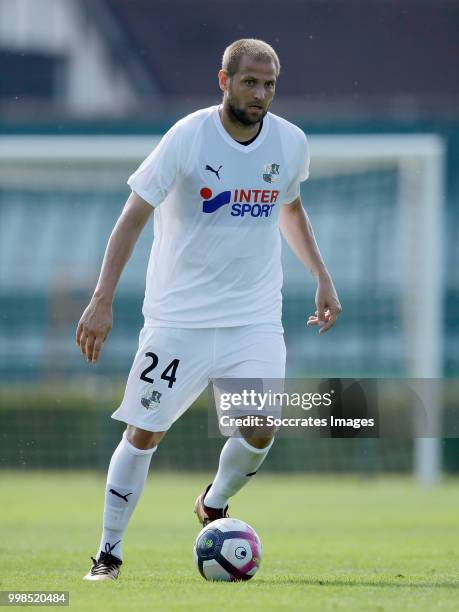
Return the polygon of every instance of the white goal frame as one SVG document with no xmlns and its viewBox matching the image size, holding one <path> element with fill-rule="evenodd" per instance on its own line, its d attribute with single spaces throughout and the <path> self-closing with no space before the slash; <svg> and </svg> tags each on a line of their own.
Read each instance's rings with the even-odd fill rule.
<svg viewBox="0 0 459 612">
<path fill-rule="evenodd" d="M 401 226 L 398 230 L 406 235 L 408 256 L 405 261 L 400 262 L 403 267 L 402 275 L 408 285 L 404 295 L 404 327 L 408 330 L 407 339 L 409 352 L 412 357 L 407 368 L 409 378 L 440 379 L 443 375 L 443 319 L 444 267 L 443 262 L 445 149 L 443 140 L 437 135 L 382 135 L 320 136 L 311 138 L 311 158 L 332 165 L 333 159 L 337 162 L 357 162 L 359 166 L 383 161 L 398 165 L 400 176 L 398 199 Z M 441 471 L 441 443 L 439 437 L 418 437 L 415 441 L 415 469 L 418 480 L 426 487 L 439 482 Z M 441 431 L 441 400 L 438 385 L 431 385 L 429 402 L 426 408 L 432 433 Z M 406 198 L 406 192 L 415 190 L 417 197 Z M 411 231 L 415 224 L 418 232 Z"/>
</svg>

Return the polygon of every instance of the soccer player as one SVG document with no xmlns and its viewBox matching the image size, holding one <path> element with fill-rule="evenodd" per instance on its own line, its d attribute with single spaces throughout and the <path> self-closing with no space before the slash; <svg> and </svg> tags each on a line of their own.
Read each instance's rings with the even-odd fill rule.
<svg viewBox="0 0 459 612">
<path fill-rule="evenodd" d="M 222 104 L 194 112 L 176 123 L 128 181 L 132 191 L 109 239 L 96 289 L 78 324 L 75 340 L 87 362 L 96 363 L 112 325 L 112 302 L 118 281 L 139 235 L 154 210 L 155 233 L 147 274 L 143 311 L 145 322 L 122 402 L 112 416 L 128 425 L 111 459 L 107 478 L 101 542 L 85 580 L 117 579 L 122 561 L 122 541 L 130 517 L 140 499 L 153 454 L 167 431 L 203 391 L 211 378 L 284 379 L 286 354 L 281 321 L 281 232 L 292 249 L 317 282 L 315 313 L 307 322 L 324 333 L 333 326 L 341 309 L 335 288 L 317 247 L 312 227 L 300 201 L 300 183 L 309 176 L 309 157 L 307 139 L 301 129 L 268 111 L 274 96 L 280 65 L 276 52 L 265 41 L 243 38 L 226 47 L 218 77 L 223 96 Z M 246 432 L 241 436 L 229 437 L 223 447 L 216 477 L 195 502 L 195 512 L 202 525 L 227 515 L 228 499 L 240 490 L 260 468 L 274 440 L 273 432 L 262 436 Z"/>
</svg>

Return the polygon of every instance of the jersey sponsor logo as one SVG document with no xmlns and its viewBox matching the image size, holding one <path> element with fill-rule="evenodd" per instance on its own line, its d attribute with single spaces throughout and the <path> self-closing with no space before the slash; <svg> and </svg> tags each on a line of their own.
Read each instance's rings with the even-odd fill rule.
<svg viewBox="0 0 459 612">
<path fill-rule="evenodd" d="M 209 187 L 205 187 L 200 190 L 200 196 L 204 199 L 202 211 L 205 213 L 213 213 L 220 208 L 228 204 L 232 203 L 230 215 L 235 216 L 269 217 L 271 214 L 279 194 L 279 190 L 263 189 L 236 189 L 233 191 L 223 191 L 214 196 L 212 191 Z"/>
<path fill-rule="evenodd" d="M 225 191 L 218 194 L 214 197 L 212 197 L 213 194 L 210 188 L 205 187 L 200 190 L 200 194 L 204 201 L 203 204 L 203 212 L 208 213 L 213 213 L 221 207 L 227 204 L 231 201 L 231 191 Z"/>
<path fill-rule="evenodd" d="M 266 164 L 263 168 L 263 180 L 268 183 L 274 183 L 280 181 L 279 170 L 280 164 L 272 163 L 270 164 Z"/>
</svg>

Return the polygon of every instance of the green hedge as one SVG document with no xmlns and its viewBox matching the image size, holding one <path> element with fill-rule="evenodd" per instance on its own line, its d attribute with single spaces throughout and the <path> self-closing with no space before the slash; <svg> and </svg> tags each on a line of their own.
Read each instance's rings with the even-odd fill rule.
<svg viewBox="0 0 459 612">
<path fill-rule="evenodd" d="M 0 467 L 34 469 L 106 469 L 112 453 L 118 442 L 126 425 L 109 418 L 120 402 L 122 390 L 104 396 L 82 390 L 71 393 L 62 388 L 0 391 Z M 355 472 L 365 474 L 384 472 L 410 472 L 413 468 L 413 442 L 409 440 L 362 439 L 278 438 L 263 469 L 275 471 L 332 472 Z M 217 467 L 219 453 L 225 438 L 208 438 L 207 398 L 204 394 L 169 431 L 155 456 L 155 469 L 196 470 L 212 470 Z M 459 439 L 444 440 L 445 469 L 459 472 Z"/>
</svg>

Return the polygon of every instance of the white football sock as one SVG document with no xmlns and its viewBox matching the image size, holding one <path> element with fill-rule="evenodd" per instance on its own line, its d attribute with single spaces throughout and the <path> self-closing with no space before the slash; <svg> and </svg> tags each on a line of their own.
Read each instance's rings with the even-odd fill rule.
<svg viewBox="0 0 459 612">
<path fill-rule="evenodd" d="M 97 560 L 101 551 L 108 552 L 122 560 L 122 539 L 129 520 L 143 491 L 152 455 L 156 451 L 156 447 L 144 450 L 136 448 L 128 441 L 124 431 L 123 436 L 110 461 L 107 478 L 103 519 L 103 531 L 99 549 L 96 555 Z"/>
<path fill-rule="evenodd" d="M 274 439 L 271 442 L 267 447 L 260 449 L 251 446 L 244 438 L 234 437 L 227 440 L 221 452 L 218 471 L 211 487 L 205 497 L 204 504 L 212 508 L 223 508 L 228 504 L 228 499 L 240 490 L 250 479 L 257 471 L 263 462 L 271 447 Z"/>
</svg>

